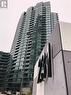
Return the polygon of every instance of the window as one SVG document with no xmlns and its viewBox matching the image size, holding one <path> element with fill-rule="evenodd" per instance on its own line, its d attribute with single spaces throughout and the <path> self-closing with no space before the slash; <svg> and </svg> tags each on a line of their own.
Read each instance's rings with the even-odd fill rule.
<svg viewBox="0 0 71 95">
<path fill-rule="evenodd" d="M 15 69 L 18 70 L 18 66 L 16 66 Z"/>
<path fill-rule="evenodd" d="M 17 58 L 17 56 L 14 56 L 14 58 Z"/>
<path fill-rule="evenodd" d="M 16 66 L 19 66 L 19 63 L 16 63 Z"/>
<path fill-rule="evenodd" d="M 21 58 L 21 61 L 24 61 L 24 58 Z"/>
<path fill-rule="evenodd" d="M 20 66 L 19 69 L 23 69 L 23 66 Z"/>
<path fill-rule="evenodd" d="M 20 62 L 20 65 L 23 65 L 23 62 Z"/>
<path fill-rule="evenodd" d="M 52 77 L 52 73 L 51 62 L 51 46 L 49 42 L 48 44 L 48 60 L 49 58 L 48 63 L 48 77 Z"/>
</svg>

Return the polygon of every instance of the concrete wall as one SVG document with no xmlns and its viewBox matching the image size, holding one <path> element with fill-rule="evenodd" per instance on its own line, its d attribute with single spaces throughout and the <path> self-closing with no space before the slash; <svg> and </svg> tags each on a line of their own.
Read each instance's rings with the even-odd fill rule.
<svg viewBox="0 0 71 95">
<path fill-rule="evenodd" d="M 61 37 L 63 50 L 67 50 L 71 51 L 71 23 L 68 23 L 60 22 L 60 27 Z"/>
<path fill-rule="evenodd" d="M 54 29 L 54 30 L 50 36 L 47 43 L 50 42 L 52 44 L 53 52 L 53 57 L 55 57 L 60 50 L 62 50 L 61 40 L 60 33 L 60 28 L 58 23 L 57 23 Z"/>
<path fill-rule="evenodd" d="M 45 94 L 43 95 L 67 95 L 66 88 L 65 77 L 64 72 L 63 61 L 62 52 L 61 50 L 58 54 L 53 60 L 54 68 L 53 66 L 54 70 L 54 74 L 53 77 L 49 78 L 48 79 L 45 83 Z"/>
<path fill-rule="evenodd" d="M 52 62 L 53 66 L 52 68 L 53 70 L 52 74 L 53 74 L 51 78 L 47 77 L 47 79 L 46 80 L 42 82 L 37 84 L 38 70 L 39 70 L 38 65 L 38 61 L 35 67 L 35 72 L 34 76 L 35 74 L 34 78 L 33 93 L 33 95 L 67 95 L 66 84 L 64 71 L 63 60 L 62 52 L 61 50 L 53 60 L 53 64 Z"/>
<path fill-rule="evenodd" d="M 64 57 L 65 69 L 66 73 L 67 83 L 68 91 L 69 95 L 71 95 L 71 51 L 63 51 L 64 53 Z"/>
</svg>

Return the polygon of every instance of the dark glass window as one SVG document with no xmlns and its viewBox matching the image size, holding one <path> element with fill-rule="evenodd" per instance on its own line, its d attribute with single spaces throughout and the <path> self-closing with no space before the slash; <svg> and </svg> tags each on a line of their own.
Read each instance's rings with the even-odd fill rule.
<svg viewBox="0 0 71 95">
<path fill-rule="evenodd" d="M 51 46 L 49 42 L 48 44 L 48 59 L 49 57 L 48 64 L 48 77 L 52 77 L 52 73 L 51 62 Z"/>
</svg>

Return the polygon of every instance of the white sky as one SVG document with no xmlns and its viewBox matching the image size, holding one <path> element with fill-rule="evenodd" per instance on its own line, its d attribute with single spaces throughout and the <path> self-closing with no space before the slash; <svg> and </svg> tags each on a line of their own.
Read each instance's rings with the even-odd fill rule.
<svg viewBox="0 0 71 95">
<path fill-rule="evenodd" d="M 36 5 L 36 3 L 43 1 L 46 2 L 47 0 L 8 0 L 8 8 L 6 9 L 1 9 L 0 7 L 0 51 L 10 52 L 11 46 L 13 41 L 17 26 L 19 19 L 22 13 L 28 9 L 30 7 Z M 71 23 L 71 0 L 50 0 L 49 1 L 51 1 L 51 5 L 52 11 L 57 12 L 59 15 L 59 19 L 60 21 L 69 22 Z"/>
</svg>

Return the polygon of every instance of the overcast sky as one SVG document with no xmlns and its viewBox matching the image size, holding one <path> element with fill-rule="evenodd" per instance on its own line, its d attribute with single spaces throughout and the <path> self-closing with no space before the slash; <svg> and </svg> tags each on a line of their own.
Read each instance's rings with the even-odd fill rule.
<svg viewBox="0 0 71 95">
<path fill-rule="evenodd" d="M 28 9 L 30 7 L 36 5 L 36 3 L 43 1 L 44 2 L 49 1 L 47 0 L 8 0 L 8 8 L 4 9 L 1 9 L 0 7 L 0 51 L 10 52 L 10 51 L 14 37 L 16 30 L 19 19 L 22 13 Z M 53 12 L 57 12 L 59 16 L 59 19 L 60 21 L 69 22 L 71 23 L 71 0 L 49 0 L 51 3 L 51 8 Z"/>
</svg>

